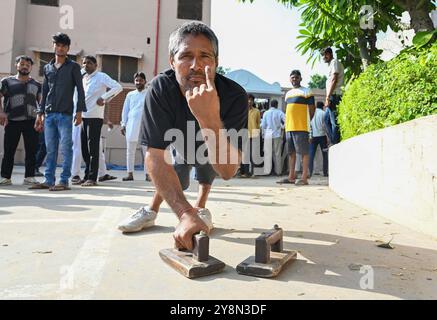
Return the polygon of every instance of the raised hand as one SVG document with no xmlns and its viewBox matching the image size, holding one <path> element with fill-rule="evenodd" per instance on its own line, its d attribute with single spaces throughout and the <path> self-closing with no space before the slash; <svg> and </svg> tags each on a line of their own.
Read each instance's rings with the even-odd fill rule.
<svg viewBox="0 0 437 320">
<path fill-rule="evenodd" d="M 206 84 L 202 84 L 200 87 L 196 87 L 191 90 L 186 90 L 186 98 L 191 111 L 201 125 L 213 122 L 215 122 L 220 119 L 220 103 L 218 95 L 215 87 L 214 80 L 215 76 L 212 72 L 211 68 L 208 65 L 205 69 L 206 80 Z"/>
</svg>

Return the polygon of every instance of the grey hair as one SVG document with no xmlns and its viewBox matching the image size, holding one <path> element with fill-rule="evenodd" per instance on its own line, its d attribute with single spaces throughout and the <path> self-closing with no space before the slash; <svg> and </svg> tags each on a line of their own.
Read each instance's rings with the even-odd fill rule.
<svg viewBox="0 0 437 320">
<path fill-rule="evenodd" d="M 169 56 L 172 58 L 178 53 L 180 45 L 187 36 L 191 35 L 195 36 L 202 35 L 209 39 L 213 48 L 213 51 L 216 59 L 218 58 L 219 50 L 218 39 L 214 32 L 204 23 L 195 21 L 185 23 L 176 30 L 170 35 L 169 44 Z"/>
</svg>

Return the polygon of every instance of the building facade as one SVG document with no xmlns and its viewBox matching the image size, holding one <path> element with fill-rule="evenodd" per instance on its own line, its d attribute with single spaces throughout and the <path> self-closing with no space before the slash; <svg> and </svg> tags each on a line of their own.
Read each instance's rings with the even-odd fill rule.
<svg viewBox="0 0 437 320">
<path fill-rule="evenodd" d="M 35 60 L 32 76 L 36 79 L 42 81 L 42 72 L 44 65 L 54 57 L 51 36 L 57 32 L 67 33 L 72 40 L 70 52 L 71 58 L 79 62 L 84 55 L 96 55 L 99 64 L 99 68 L 121 83 L 125 90 L 107 106 L 108 117 L 115 125 L 120 122 L 122 107 L 126 94 L 135 88 L 133 84 L 133 74 L 138 71 L 144 71 L 148 80 L 169 67 L 168 54 L 168 36 L 180 25 L 190 20 L 198 20 L 210 25 L 211 19 L 211 0 L 131 0 L 127 1 L 107 0 L 1 0 L 0 25 L 2 33 L 0 44 L 0 77 L 16 73 L 14 62 L 16 55 L 27 54 Z M 124 149 L 123 140 L 116 137 L 113 142 L 108 140 L 107 147 Z M 2 128 L 0 128 L 0 159 L 3 149 L 3 139 Z M 122 164 L 121 153 L 114 162 Z M 18 159 L 23 158 L 18 154 Z"/>
</svg>

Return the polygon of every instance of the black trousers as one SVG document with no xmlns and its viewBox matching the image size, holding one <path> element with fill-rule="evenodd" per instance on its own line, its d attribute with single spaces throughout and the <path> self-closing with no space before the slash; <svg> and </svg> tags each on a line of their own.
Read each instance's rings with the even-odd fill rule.
<svg viewBox="0 0 437 320">
<path fill-rule="evenodd" d="M 36 158 L 35 169 L 38 170 L 42 165 L 46 156 L 47 152 L 46 150 L 45 137 L 44 131 L 39 134 L 39 141 L 36 154 Z"/>
<path fill-rule="evenodd" d="M 15 154 L 21 137 L 23 134 L 25 151 L 25 178 L 31 177 L 35 177 L 35 161 L 39 135 L 34 128 L 35 120 L 13 121 L 9 121 L 7 126 L 5 127 L 4 140 L 4 155 L 1 167 L 1 176 L 4 178 L 11 179 L 14 163 Z"/>
<path fill-rule="evenodd" d="M 103 124 L 103 119 L 95 118 L 83 118 L 83 122 L 81 134 L 81 146 L 82 154 L 84 161 L 86 165 L 85 174 L 85 180 L 90 180 L 97 181 L 98 176 L 99 164 L 99 154 L 101 131 Z"/>
</svg>

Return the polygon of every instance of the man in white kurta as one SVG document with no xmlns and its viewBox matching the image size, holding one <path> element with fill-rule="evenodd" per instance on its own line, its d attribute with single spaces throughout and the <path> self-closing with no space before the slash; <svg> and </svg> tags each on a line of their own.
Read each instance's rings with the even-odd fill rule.
<svg viewBox="0 0 437 320">
<path fill-rule="evenodd" d="M 73 130 L 73 153 L 76 157 L 73 157 L 73 175 L 72 184 L 82 184 L 82 186 L 95 186 L 97 183 L 97 178 L 102 170 L 100 170 L 103 149 L 100 144 L 101 138 L 101 128 L 103 124 L 105 104 L 111 100 L 122 91 L 122 86 L 106 74 L 97 70 L 98 67 L 96 58 L 92 56 L 86 56 L 83 60 L 83 85 L 85 93 L 85 100 L 87 107 L 87 112 L 83 114 L 84 122 L 81 128 L 81 132 Z M 78 156 L 80 153 L 86 164 L 85 176 L 83 181 L 79 178 L 81 160 Z"/>
<path fill-rule="evenodd" d="M 135 163 L 135 157 L 139 139 L 142 116 L 143 116 L 146 91 L 145 87 L 146 83 L 146 77 L 144 73 L 140 72 L 134 75 L 136 90 L 128 93 L 124 105 L 122 113 L 121 132 L 126 138 L 127 152 L 127 170 L 128 176 L 122 179 L 125 181 L 133 181 L 134 179 L 133 175 Z M 146 166 L 144 165 L 145 180 L 150 181 L 147 172 Z M 142 146 L 141 145 L 143 157 L 146 153 L 146 147 Z"/>
</svg>

